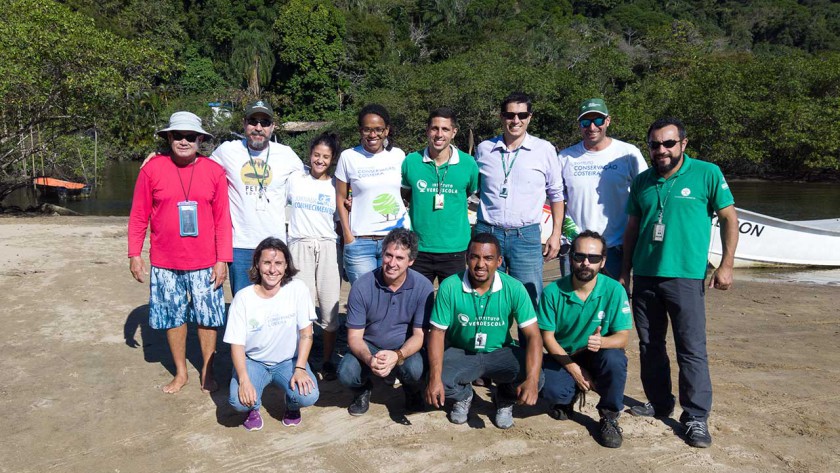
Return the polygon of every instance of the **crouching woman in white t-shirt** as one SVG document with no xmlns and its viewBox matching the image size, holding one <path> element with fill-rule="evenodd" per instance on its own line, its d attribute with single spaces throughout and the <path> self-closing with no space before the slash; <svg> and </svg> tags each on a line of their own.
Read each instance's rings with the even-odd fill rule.
<svg viewBox="0 0 840 473">
<path fill-rule="evenodd" d="M 230 386 L 229 403 L 239 412 L 248 413 L 243 425 L 248 431 L 262 429 L 263 422 L 259 411 L 263 390 L 270 382 L 285 391 L 286 408 L 282 423 L 287 426 L 295 426 L 301 423 L 300 408 L 313 405 L 319 397 L 318 385 L 307 361 L 313 342 L 313 330 L 312 321 L 316 319 L 315 309 L 307 287 L 303 282 L 292 278 L 297 273 L 288 248 L 280 239 L 270 237 L 262 241 L 254 251 L 253 264 L 249 271 L 250 280 L 256 283 L 236 293 L 230 308 L 224 341 L 230 344 L 234 371 Z"/>
</svg>

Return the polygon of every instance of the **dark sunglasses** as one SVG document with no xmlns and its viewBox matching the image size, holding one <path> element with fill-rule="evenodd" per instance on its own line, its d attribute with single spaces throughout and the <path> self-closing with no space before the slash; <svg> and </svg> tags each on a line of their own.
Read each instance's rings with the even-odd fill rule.
<svg viewBox="0 0 840 473">
<path fill-rule="evenodd" d="M 513 120 L 517 116 L 520 120 L 524 120 L 528 118 L 531 114 L 530 112 L 501 112 L 501 115 L 504 119 L 509 120 Z"/>
<path fill-rule="evenodd" d="M 599 264 L 604 259 L 604 255 L 596 254 L 590 254 L 575 252 L 571 253 L 571 257 L 574 261 L 578 263 L 582 263 L 583 261 L 588 259 L 590 264 Z"/>
<path fill-rule="evenodd" d="M 171 134 L 173 141 L 180 141 L 184 139 L 191 143 L 195 143 L 199 135 L 194 133 L 188 134 L 183 134 L 179 132 L 171 132 Z"/>
<path fill-rule="evenodd" d="M 581 119 L 579 122 L 581 128 L 588 128 L 593 122 L 597 128 L 603 126 L 606 120 L 606 117 L 598 117 L 593 119 Z"/>
<path fill-rule="evenodd" d="M 270 126 L 273 124 L 272 120 L 268 119 L 260 119 L 250 118 L 248 119 L 247 120 L 247 124 L 251 126 L 255 126 L 258 124 L 263 127 L 265 128 Z"/>
<path fill-rule="evenodd" d="M 662 146 L 668 149 L 672 148 L 681 141 L 677 140 L 667 140 L 662 142 L 656 141 L 649 141 L 648 144 L 649 148 L 655 150 Z"/>
</svg>

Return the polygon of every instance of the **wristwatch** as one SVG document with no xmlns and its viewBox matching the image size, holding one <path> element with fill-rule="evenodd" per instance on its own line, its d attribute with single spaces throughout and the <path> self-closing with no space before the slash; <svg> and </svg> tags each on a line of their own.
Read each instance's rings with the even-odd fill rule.
<svg viewBox="0 0 840 473">
<path fill-rule="evenodd" d="M 404 356 L 399 348 L 398 350 L 397 348 L 396 352 L 398 359 L 396 364 L 397 366 L 401 366 L 404 364 L 405 360 Z"/>
</svg>

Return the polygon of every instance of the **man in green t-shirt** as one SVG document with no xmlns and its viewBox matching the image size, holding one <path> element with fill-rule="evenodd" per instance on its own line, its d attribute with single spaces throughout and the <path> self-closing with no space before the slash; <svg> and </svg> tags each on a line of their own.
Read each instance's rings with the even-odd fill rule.
<svg viewBox="0 0 840 473">
<path fill-rule="evenodd" d="M 478 167 L 473 157 L 459 150 L 451 142 L 458 132 L 456 114 L 449 107 L 432 110 L 428 118 L 426 132 L 428 145 L 423 151 L 409 154 L 402 163 L 402 193 L 405 200 L 409 202 L 409 213 L 413 231 L 419 236 L 419 252 L 413 268 L 433 282 L 437 278 L 439 283 L 451 275 L 464 270 L 465 251 L 470 238 L 471 231 L 467 214 L 467 198 L 478 189 Z"/>
<path fill-rule="evenodd" d="M 606 265 L 607 248 L 606 241 L 598 232 L 586 230 L 574 239 L 570 256 L 572 274 L 550 284 L 544 290 L 539 304 L 538 323 L 547 352 L 544 363 L 545 385 L 541 394 L 553 405 L 548 414 L 559 420 L 569 419 L 573 413 L 573 405 L 579 393 L 594 390 L 601 396 L 597 406 L 600 416 L 600 440 L 605 447 L 618 448 L 623 442 L 618 420 L 622 407 L 627 374 L 627 358 L 624 351 L 632 324 L 632 317 L 626 291 L 616 280 L 599 274 Z"/>
<path fill-rule="evenodd" d="M 693 159 L 684 153 L 687 143 L 684 124 L 676 118 L 659 119 L 649 127 L 647 137 L 653 166 L 634 179 L 627 205 L 628 221 L 624 238 L 624 262 L 620 281 L 626 286 L 633 270 L 633 311 L 639 340 L 641 379 L 649 403 L 631 407 L 631 414 L 639 416 L 671 416 L 675 403 L 672 391 L 669 359 L 666 350 L 666 338 L 669 320 L 672 325 L 679 372 L 679 399 L 683 411 L 680 419 L 686 428 L 686 436 L 689 446 L 707 448 L 712 442 L 707 423 L 712 403 L 712 391 L 706 348 L 705 290 L 704 283 L 711 233 L 712 214 L 717 212 L 722 244 L 722 261 L 711 277 L 709 286 L 725 291 L 732 285 L 734 257 L 738 239 L 737 217 L 732 194 L 719 168 L 714 164 Z"/>
<path fill-rule="evenodd" d="M 518 280 L 496 270 L 501 263 L 501 249 L 498 240 L 489 233 L 477 233 L 470 241 L 467 251 L 467 271 L 449 277 L 441 283 L 431 317 L 431 328 L 428 338 L 429 380 L 426 392 L 426 400 L 431 406 L 442 407 L 446 398 L 455 401 L 449 417 L 451 422 L 461 424 L 467 421 L 470 407 L 474 394 L 471 383 L 481 377 L 487 377 L 496 382 L 498 387 L 494 400 L 496 408 L 495 425 L 506 430 L 514 425 L 512 413 L 514 403 L 532 405 L 536 403 L 541 382 L 542 341 L 537 326 L 537 319 L 528 292 Z M 511 338 L 510 329 L 515 322 L 527 342 L 524 350 Z M 444 351 L 445 338 L 451 345 Z"/>
</svg>

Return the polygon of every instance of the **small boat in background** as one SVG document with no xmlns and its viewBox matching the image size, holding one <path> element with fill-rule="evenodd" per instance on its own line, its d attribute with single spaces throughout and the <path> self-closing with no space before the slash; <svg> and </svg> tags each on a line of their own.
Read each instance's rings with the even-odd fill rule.
<svg viewBox="0 0 840 473">
<path fill-rule="evenodd" d="M 39 177 L 32 180 L 37 189 L 47 196 L 56 197 L 61 200 L 69 198 L 84 198 L 89 196 L 91 192 L 91 187 L 86 184 L 68 181 L 47 177 Z"/>
<path fill-rule="evenodd" d="M 788 221 L 737 208 L 739 240 L 735 255 L 735 268 L 754 267 L 797 266 L 840 267 L 840 218 L 821 220 L 799 221 Z M 720 237 L 718 220 L 715 216 L 712 221 L 712 235 L 709 253 L 709 261 L 715 268 L 720 264 L 722 248 Z"/>
</svg>

